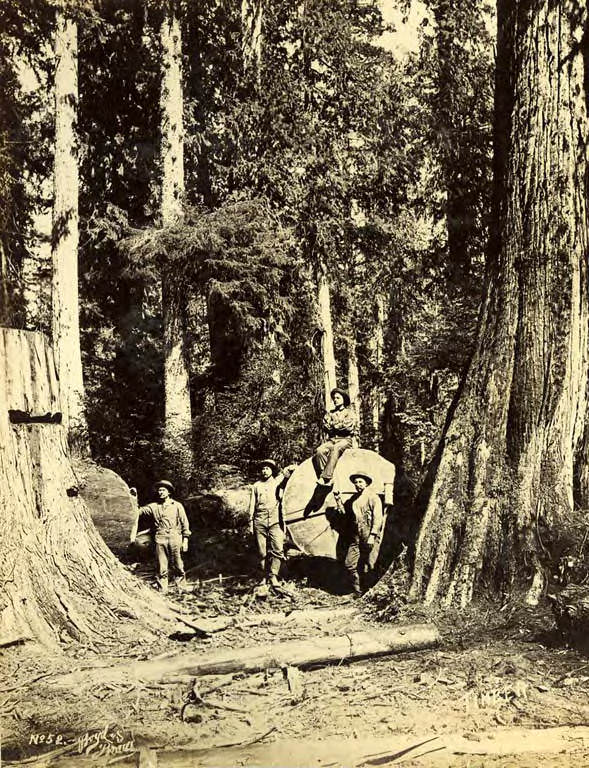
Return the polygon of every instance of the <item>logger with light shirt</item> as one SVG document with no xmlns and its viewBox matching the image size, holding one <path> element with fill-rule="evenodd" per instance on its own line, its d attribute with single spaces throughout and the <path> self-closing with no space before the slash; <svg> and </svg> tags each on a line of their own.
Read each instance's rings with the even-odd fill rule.
<svg viewBox="0 0 589 768">
<path fill-rule="evenodd" d="M 296 465 L 291 465 L 279 471 L 275 462 L 269 458 L 259 463 L 260 479 L 253 484 L 251 488 L 249 511 L 250 530 L 254 536 L 259 558 L 260 568 L 262 579 L 262 585 L 266 585 L 268 581 L 273 588 L 279 585 L 278 577 L 281 564 L 284 559 L 284 534 L 280 508 L 280 494 L 285 480 L 289 478 Z"/>
<path fill-rule="evenodd" d="M 153 520 L 155 531 L 156 571 L 156 584 L 158 589 L 164 593 L 168 591 L 168 570 L 176 579 L 176 586 L 181 591 L 185 583 L 185 574 L 182 553 L 187 551 L 190 532 L 188 520 L 183 505 L 172 497 L 174 486 L 167 480 L 160 480 L 154 487 L 159 501 L 137 508 L 130 536 L 131 543 L 135 543 L 140 515 L 145 515 Z"/>
</svg>

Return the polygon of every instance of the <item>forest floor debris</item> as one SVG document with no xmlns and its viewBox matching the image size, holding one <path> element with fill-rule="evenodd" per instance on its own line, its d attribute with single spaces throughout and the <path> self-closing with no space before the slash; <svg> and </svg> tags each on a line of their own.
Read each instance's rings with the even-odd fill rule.
<svg viewBox="0 0 589 768">
<path fill-rule="evenodd" d="M 26 761 L 54 765 L 134 765 L 139 748 L 157 749 L 158 765 L 232 766 L 248 762 L 263 766 L 318 765 L 375 766 L 388 764 L 448 766 L 562 766 L 583 762 L 589 754 L 589 680 L 586 657 L 564 647 L 556 634 L 548 600 L 537 609 L 480 605 L 459 613 L 433 614 L 427 610 L 405 607 L 400 618 L 405 623 L 435 620 L 444 642 L 436 649 L 302 670 L 295 667 L 260 672 L 209 676 L 196 680 L 190 675 L 173 675 L 157 684 L 128 679 L 64 688 L 57 685 L 60 675 L 135 659 L 165 658 L 180 651 L 203 652 L 346 633 L 380 627 L 365 602 L 346 604 L 346 598 L 312 587 L 294 578 L 290 588 L 293 600 L 274 593 L 244 609 L 243 598 L 256 587 L 253 579 L 218 579 L 172 598 L 195 622 L 228 623 L 224 629 L 206 637 L 193 632 L 127 647 L 108 657 L 84 647 L 63 657 L 47 658 L 31 643 L 1 649 L 0 707 L 2 712 L 3 764 Z M 327 615 L 330 621 L 298 621 L 297 616 Z M 147 581 L 151 576 L 151 567 L 137 569 Z"/>
</svg>

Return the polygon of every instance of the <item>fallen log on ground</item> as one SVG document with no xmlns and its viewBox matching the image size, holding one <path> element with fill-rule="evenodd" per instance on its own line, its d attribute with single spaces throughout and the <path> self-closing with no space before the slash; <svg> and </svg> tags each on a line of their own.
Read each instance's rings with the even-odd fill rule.
<svg viewBox="0 0 589 768">
<path fill-rule="evenodd" d="M 440 634 L 433 624 L 418 624 L 391 628 L 360 631 L 341 636 L 319 637 L 280 643 L 266 644 L 243 649 L 230 649 L 206 654 L 186 653 L 156 661 L 152 660 L 133 663 L 113 672 L 123 671 L 141 680 L 157 681 L 171 675 L 184 674 L 196 676 L 223 674 L 237 672 L 256 672 L 271 668 L 280 668 L 288 666 L 309 666 L 318 664 L 337 663 L 347 660 L 421 650 L 436 646 L 440 643 Z"/>
<path fill-rule="evenodd" d="M 565 588 L 559 594 L 550 596 L 553 611 L 558 629 L 565 639 L 580 650 L 589 651 L 589 587 L 573 585 Z"/>
<path fill-rule="evenodd" d="M 357 607 L 344 607 L 335 609 L 327 608 L 300 610 L 294 610 L 290 612 L 275 612 L 256 614 L 241 614 L 209 618 L 187 619 L 179 615 L 177 620 L 194 630 L 195 634 L 204 636 L 213 634 L 231 627 L 248 628 L 259 626 L 269 626 L 292 625 L 317 622 L 325 622 L 359 613 Z"/>
</svg>

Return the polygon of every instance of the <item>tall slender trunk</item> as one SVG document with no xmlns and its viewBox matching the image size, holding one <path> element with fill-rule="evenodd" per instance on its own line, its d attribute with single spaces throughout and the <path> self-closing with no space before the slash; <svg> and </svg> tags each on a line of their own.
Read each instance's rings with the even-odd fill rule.
<svg viewBox="0 0 589 768">
<path fill-rule="evenodd" d="M 357 414 L 359 427 L 361 425 L 361 414 L 362 416 L 361 399 L 359 372 L 355 339 L 351 338 L 348 341 L 348 390 L 352 404 L 353 402 Z"/>
<path fill-rule="evenodd" d="M 375 300 L 373 333 L 370 343 L 370 349 L 375 379 L 372 383 L 370 395 L 371 435 L 373 449 L 378 451 L 382 438 L 383 396 L 380 380 L 382 373 L 382 362 L 384 343 L 384 297 L 378 292 Z"/>
<path fill-rule="evenodd" d="M 61 391 L 63 421 L 67 431 L 70 446 L 75 453 L 88 453 L 88 438 L 84 407 L 84 392 L 80 343 L 78 281 L 78 158 L 76 129 L 78 94 L 77 57 L 77 23 L 57 10 L 56 16 L 55 51 L 56 64 L 55 77 L 55 128 L 54 193 L 52 235 L 52 339 Z"/>
<path fill-rule="evenodd" d="M 588 339 L 589 308 L 587 282 L 588 230 L 587 197 L 588 159 L 586 45 L 576 41 L 587 41 L 587 6 L 573 14 L 563 0 L 499 0 L 496 103 L 495 169 L 495 215 L 487 265 L 488 279 L 477 346 L 441 444 L 432 488 L 416 547 L 411 596 L 431 601 L 439 597 L 463 606 L 470 601 L 476 586 L 491 585 L 510 592 L 519 577 L 533 576 L 533 597 L 537 600 L 543 558 L 549 554 L 551 532 L 573 505 L 573 459 L 582 438 L 587 407 Z"/>
<path fill-rule="evenodd" d="M 185 304 L 183 291 L 185 287 L 175 284 L 173 272 L 170 268 L 163 276 L 162 297 L 164 336 L 164 385 L 165 395 L 164 446 L 168 468 L 187 480 L 190 475 L 192 462 L 191 429 L 192 425 L 188 366 L 184 327 Z M 182 69 L 182 43 L 180 23 L 174 2 L 170 2 L 160 32 L 163 71 L 160 97 L 162 117 L 161 135 L 162 191 L 161 216 L 163 226 L 171 226 L 182 218 L 182 199 L 184 192 L 183 100 Z"/>
<path fill-rule="evenodd" d="M 324 389 L 325 405 L 329 408 L 330 398 L 330 394 L 333 388 L 337 386 L 336 381 L 336 365 L 331 310 L 329 281 L 325 268 L 320 265 L 318 277 L 318 302 L 319 316 L 322 327 L 322 354 Z"/>
<path fill-rule="evenodd" d="M 241 7 L 242 37 L 242 57 L 245 70 L 255 72 L 258 86 L 260 84 L 259 79 L 261 62 L 262 40 L 263 0 L 242 0 Z"/>
</svg>

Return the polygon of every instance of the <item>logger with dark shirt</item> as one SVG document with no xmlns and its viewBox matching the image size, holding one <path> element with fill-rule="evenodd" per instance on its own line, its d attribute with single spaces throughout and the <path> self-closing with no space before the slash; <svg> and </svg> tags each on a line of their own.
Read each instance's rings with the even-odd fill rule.
<svg viewBox="0 0 589 768">
<path fill-rule="evenodd" d="M 345 516 L 345 533 L 347 552 L 344 563 L 355 596 L 361 596 L 362 587 L 371 586 L 373 572 L 379 552 L 384 522 L 382 503 L 380 497 L 370 487 L 372 479 L 369 475 L 359 472 L 349 476 L 356 492 L 343 504 L 340 493 L 336 491 L 334 495 L 339 513 Z"/>
</svg>

